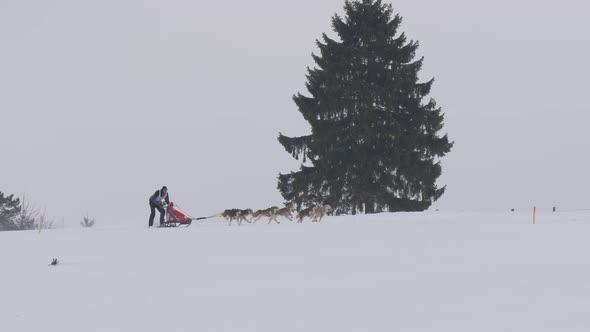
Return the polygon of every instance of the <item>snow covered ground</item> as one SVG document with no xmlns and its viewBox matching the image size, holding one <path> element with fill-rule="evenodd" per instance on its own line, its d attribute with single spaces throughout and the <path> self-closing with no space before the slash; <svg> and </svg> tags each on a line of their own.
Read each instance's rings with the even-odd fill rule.
<svg viewBox="0 0 590 332">
<path fill-rule="evenodd" d="M 105 228 L 0 233 L 0 331 L 51 331 L 68 332 L 91 331 L 392 331 L 535 331 L 590 331 L 590 213 L 541 213 L 535 226 L 529 213 L 466 213 L 428 212 L 327 218 L 320 224 L 296 224 L 287 222 L 277 225 L 258 224 L 228 227 L 218 219 L 197 224 L 187 229 Z M 52 258 L 58 258 L 59 266 L 48 266 Z"/>
</svg>

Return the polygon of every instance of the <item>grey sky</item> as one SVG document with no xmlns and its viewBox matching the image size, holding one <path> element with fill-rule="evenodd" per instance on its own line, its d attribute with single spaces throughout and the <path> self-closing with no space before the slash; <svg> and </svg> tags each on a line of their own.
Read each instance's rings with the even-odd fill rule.
<svg viewBox="0 0 590 332">
<path fill-rule="evenodd" d="M 290 97 L 304 89 L 306 67 L 313 65 L 310 54 L 322 32 L 330 32 L 330 16 L 342 10 L 342 0 L 254 1 L 16 1 L 0 0 L 0 191 L 28 195 L 56 219 L 75 224 L 86 212 L 108 223 L 146 224 L 148 195 L 165 183 L 173 200 L 196 215 L 212 214 L 229 207 L 262 207 L 282 203 L 275 185 L 278 172 L 294 170 L 298 165 L 275 140 L 279 131 L 289 135 L 306 135 L 308 128 Z M 434 207 L 444 209 L 490 209 L 527 208 L 534 204 L 547 208 L 556 204 L 565 208 L 590 208 L 587 129 L 590 117 L 584 101 L 590 69 L 590 23 L 586 17 L 590 6 L 582 1 L 402 1 L 392 3 L 405 20 L 401 29 L 422 44 L 418 55 L 426 57 L 422 78 L 437 77 L 431 95 L 446 112 L 446 130 L 457 145 L 443 161 L 443 175 L 438 183 L 448 185 L 447 193 Z"/>
</svg>

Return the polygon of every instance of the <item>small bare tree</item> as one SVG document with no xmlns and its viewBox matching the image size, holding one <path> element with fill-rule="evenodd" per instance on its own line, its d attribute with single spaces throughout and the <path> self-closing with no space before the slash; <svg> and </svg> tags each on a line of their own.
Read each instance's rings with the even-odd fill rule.
<svg viewBox="0 0 590 332">
<path fill-rule="evenodd" d="M 53 219 L 48 219 L 46 216 L 45 212 L 41 213 L 35 222 L 35 229 L 38 229 L 39 233 L 43 230 L 54 229 L 55 220 Z"/>
<path fill-rule="evenodd" d="M 81 221 L 81 226 L 85 228 L 89 228 L 93 227 L 95 223 L 95 219 L 92 219 L 88 216 L 84 216 L 83 219 L 82 223 Z"/>
<path fill-rule="evenodd" d="M 36 220 L 39 214 L 39 209 L 27 201 L 25 196 L 23 194 L 20 213 L 16 217 L 14 221 L 17 230 L 34 230 L 36 227 Z"/>
</svg>

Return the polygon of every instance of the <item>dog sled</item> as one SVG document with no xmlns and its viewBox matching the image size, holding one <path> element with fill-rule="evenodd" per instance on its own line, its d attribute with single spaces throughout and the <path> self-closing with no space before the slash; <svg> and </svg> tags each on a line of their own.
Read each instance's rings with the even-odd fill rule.
<svg viewBox="0 0 590 332">
<path fill-rule="evenodd" d="M 165 207 L 166 214 L 164 223 L 159 226 L 161 227 L 166 228 L 181 227 L 179 226 L 189 227 L 193 221 L 203 220 L 208 218 L 203 217 L 199 218 L 192 218 L 187 214 L 176 207 L 171 203 Z"/>
</svg>

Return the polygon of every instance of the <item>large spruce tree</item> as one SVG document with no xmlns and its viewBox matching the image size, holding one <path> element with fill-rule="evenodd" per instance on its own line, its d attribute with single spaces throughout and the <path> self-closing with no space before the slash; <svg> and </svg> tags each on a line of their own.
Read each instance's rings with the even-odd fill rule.
<svg viewBox="0 0 590 332">
<path fill-rule="evenodd" d="M 292 156 L 303 162 L 300 170 L 289 174 L 280 174 L 278 188 L 287 202 L 295 203 L 298 207 L 316 205 L 331 204 L 338 214 L 365 212 L 365 213 L 425 210 L 444 193 L 445 188 L 437 188 L 436 181 L 441 174 L 440 158 L 450 151 L 452 144 L 446 135 L 441 135 L 444 115 L 433 99 L 423 101 L 430 92 L 433 81 L 419 82 L 418 75 L 424 59 L 415 60 L 418 42 L 408 41 L 404 33 L 397 33 L 403 18 L 394 14 L 392 6 L 379 0 L 357 0 L 345 2 L 345 18 L 335 15 L 332 20 L 332 25 L 340 40 L 331 39 L 325 33 L 322 41 L 316 41 L 321 54 L 312 54 L 317 67 L 308 71 L 306 86 L 310 96 L 300 94 L 294 95 L 294 100 L 304 118 L 311 124 L 311 134 L 303 137 L 288 137 L 280 134 L 279 141 Z"/>
</svg>

